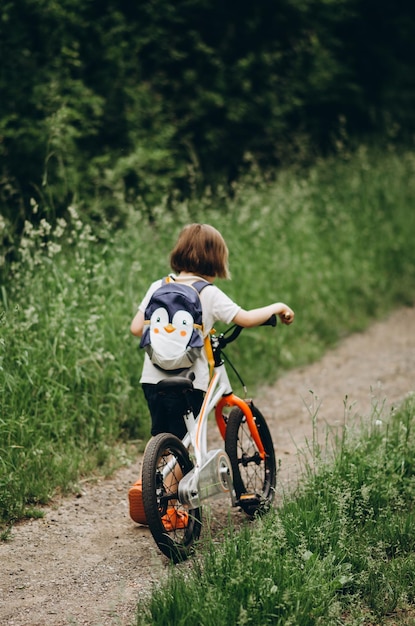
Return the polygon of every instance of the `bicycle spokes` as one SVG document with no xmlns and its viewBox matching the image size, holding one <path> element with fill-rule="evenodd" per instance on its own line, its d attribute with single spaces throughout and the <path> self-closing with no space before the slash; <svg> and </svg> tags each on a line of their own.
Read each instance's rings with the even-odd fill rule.
<svg viewBox="0 0 415 626">
<path fill-rule="evenodd" d="M 200 509 L 192 509 L 184 507 L 178 500 L 178 488 L 180 480 L 192 469 L 193 465 L 188 452 L 182 442 L 173 435 L 164 433 L 155 437 L 149 442 L 143 462 L 143 496 L 144 506 L 149 527 L 154 539 L 162 552 L 176 563 L 187 558 L 195 542 L 199 538 L 201 525 L 201 514 Z"/>
<path fill-rule="evenodd" d="M 239 506 L 249 515 L 266 510 L 273 499 L 276 481 L 276 467 L 275 456 L 271 436 L 264 418 L 257 408 L 252 405 L 251 409 L 265 454 L 261 456 L 259 452 L 245 416 L 239 407 L 232 409 L 228 421 L 225 443 L 225 447 L 231 461 L 234 480 L 234 486 Z"/>
</svg>

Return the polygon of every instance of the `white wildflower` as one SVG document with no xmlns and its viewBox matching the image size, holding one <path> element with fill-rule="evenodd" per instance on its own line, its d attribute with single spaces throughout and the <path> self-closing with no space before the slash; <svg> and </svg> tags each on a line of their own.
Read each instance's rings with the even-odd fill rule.
<svg viewBox="0 0 415 626">
<path fill-rule="evenodd" d="M 48 256 L 51 257 L 55 256 L 57 254 L 61 251 L 62 247 L 61 245 L 55 242 L 51 241 L 49 242 L 48 243 Z"/>
</svg>

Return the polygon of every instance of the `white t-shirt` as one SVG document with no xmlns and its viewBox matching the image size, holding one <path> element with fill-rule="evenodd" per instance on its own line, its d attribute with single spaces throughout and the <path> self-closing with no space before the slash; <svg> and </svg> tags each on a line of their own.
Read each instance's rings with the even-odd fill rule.
<svg viewBox="0 0 415 626">
<path fill-rule="evenodd" d="M 202 306 L 203 328 L 203 335 L 207 336 L 217 320 L 229 325 L 239 311 L 241 307 L 235 303 L 222 291 L 214 285 L 209 285 L 204 288 L 200 294 Z M 206 391 L 209 383 L 209 368 L 207 358 L 203 349 L 201 355 L 195 362 L 189 371 L 193 371 L 195 375 L 195 379 L 193 382 L 195 388 Z M 155 384 L 163 379 L 175 375 L 159 369 L 153 365 L 146 353 L 140 382 Z M 151 297 L 155 290 L 160 287 L 162 283 L 162 278 L 151 285 L 138 308 L 144 314 Z M 191 284 L 201 278 L 198 276 L 189 276 L 179 278 L 178 282 L 185 284 Z"/>
</svg>

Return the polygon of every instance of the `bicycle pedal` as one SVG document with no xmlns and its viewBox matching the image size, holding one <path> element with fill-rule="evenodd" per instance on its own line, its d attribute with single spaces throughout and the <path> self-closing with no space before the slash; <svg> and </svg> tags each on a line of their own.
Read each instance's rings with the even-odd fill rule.
<svg viewBox="0 0 415 626">
<path fill-rule="evenodd" d="M 237 501 L 237 505 L 245 507 L 250 505 L 254 505 L 258 506 L 261 502 L 260 497 L 256 494 L 243 493 L 245 494 L 241 494 L 241 495 Z"/>
</svg>

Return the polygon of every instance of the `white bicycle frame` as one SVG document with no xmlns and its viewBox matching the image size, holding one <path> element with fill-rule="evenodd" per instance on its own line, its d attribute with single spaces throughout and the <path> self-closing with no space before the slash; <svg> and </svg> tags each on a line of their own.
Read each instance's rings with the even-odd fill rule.
<svg viewBox="0 0 415 626">
<path fill-rule="evenodd" d="M 193 412 L 189 411 L 184 417 L 187 429 L 187 433 L 183 440 L 183 444 L 187 447 L 191 444 L 193 448 L 195 457 L 195 464 L 191 471 L 179 481 L 178 498 L 181 503 L 187 505 L 191 508 L 198 508 L 204 499 L 227 493 L 231 497 L 232 505 L 236 505 L 236 498 L 234 490 L 231 464 L 228 456 L 223 449 L 208 450 L 207 443 L 207 436 L 208 416 L 214 410 L 217 423 L 223 439 L 226 433 L 226 424 L 222 411 L 226 407 L 238 406 L 244 414 L 248 425 L 261 457 L 265 458 L 265 453 L 252 412 L 248 403 L 233 394 L 224 362 L 215 367 L 199 414 L 196 419 Z M 165 468 L 166 474 L 173 468 Z"/>
</svg>

